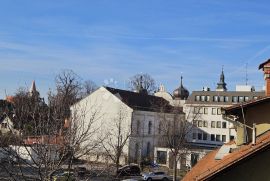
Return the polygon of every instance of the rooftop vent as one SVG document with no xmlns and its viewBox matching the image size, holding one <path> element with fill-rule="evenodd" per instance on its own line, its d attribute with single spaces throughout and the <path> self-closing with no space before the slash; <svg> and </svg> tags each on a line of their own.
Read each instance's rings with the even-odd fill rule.
<svg viewBox="0 0 270 181">
<path fill-rule="evenodd" d="M 208 87 L 203 87 L 203 91 L 210 91 L 210 88 Z"/>
</svg>

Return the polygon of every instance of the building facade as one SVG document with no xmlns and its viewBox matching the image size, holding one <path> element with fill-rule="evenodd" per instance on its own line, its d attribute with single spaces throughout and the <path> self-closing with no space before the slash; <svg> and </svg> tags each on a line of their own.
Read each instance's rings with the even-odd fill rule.
<svg viewBox="0 0 270 181">
<path fill-rule="evenodd" d="M 236 91 L 227 91 L 223 69 L 220 76 L 220 80 L 215 91 L 210 91 L 210 89 L 206 88 L 202 91 L 193 91 L 186 102 L 184 107 L 184 111 L 186 115 L 186 119 L 191 122 L 195 126 L 189 138 L 189 142 L 195 145 L 205 146 L 210 147 L 217 147 L 222 145 L 234 139 L 236 135 L 235 126 L 223 118 L 221 111 L 222 108 L 231 106 L 237 104 L 243 104 L 243 103 L 258 99 L 260 97 L 264 96 L 265 92 L 256 92 L 252 86 L 246 85 L 236 85 Z"/>
<path fill-rule="evenodd" d="M 121 125 L 122 123 L 121 131 L 124 136 L 128 136 L 127 142 L 123 149 L 123 158 L 121 159 L 121 163 L 134 162 L 139 163 L 145 160 L 153 160 L 154 154 L 154 147 L 158 146 L 162 143 L 161 128 L 161 122 L 172 119 L 172 115 L 171 110 L 174 108 L 165 99 L 155 96 L 146 94 L 145 91 L 139 92 L 135 92 L 106 87 L 100 87 L 100 88 L 71 107 L 72 113 L 77 112 L 77 114 L 85 113 L 85 115 L 77 115 L 77 117 L 81 118 L 80 122 L 82 122 L 86 127 L 89 123 L 96 132 L 92 137 L 90 141 L 103 139 L 103 146 L 106 146 L 107 143 L 112 145 L 117 143 L 117 137 L 113 136 L 113 132 L 115 132 L 117 128 L 115 126 L 115 121 L 119 121 L 120 112 L 122 118 Z M 104 153 L 104 156 L 106 156 L 105 150 L 101 147 L 99 147 L 98 152 L 100 154 Z M 89 120 L 93 120 L 93 113 L 99 118 L 93 122 L 89 122 Z M 88 158 L 85 158 L 94 161 L 92 156 Z M 184 114 L 181 113 L 182 118 L 184 119 Z"/>
</svg>

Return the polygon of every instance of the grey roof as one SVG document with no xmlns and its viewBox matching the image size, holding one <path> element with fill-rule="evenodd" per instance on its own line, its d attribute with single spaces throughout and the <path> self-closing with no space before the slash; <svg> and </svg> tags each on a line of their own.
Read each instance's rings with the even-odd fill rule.
<svg viewBox="0 0 270 181">
<path fill-rule="evenodd" d="M 237 104 L 240 102 L 233 102 L 233 97 L 248 97 L 248 101 L 261 97 L 263 97 L 265 96 L 265 92 L 256 92 L 238 91 L 193 91 L 191 95 L 189 97 L 187 101 L 187 104 L 201 104 L 208 105 L 206 104 L 217 105 L 228 105 Z M 207 96 L 209 100 L 207 102 L 206 100 L 204 101 L 200 99 L 201 100 L 196 100 L 196 96 Z M 222 98 L 223 95 L 223 99 L 218 101 L 214 101 L 214 97 L 216 96 L 219 96 L 219 98 Z M 224 97 L 227 97 L 227 101 L 224 101 Z"/>
</svg>

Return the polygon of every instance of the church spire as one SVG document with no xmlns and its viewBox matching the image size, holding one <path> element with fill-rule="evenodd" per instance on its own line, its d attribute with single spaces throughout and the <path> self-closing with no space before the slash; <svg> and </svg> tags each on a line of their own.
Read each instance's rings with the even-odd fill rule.
<svg viewBox="0 0 270 181">
<path fill-rule="evenodd" d="M 217 85 L 216 91 L 227 91 L 225 80 L 224 72 L 223 67 L 222 65 L 222 71 L 221 72 L 219 84 L 218 82 Z"/>
<path fill-rule="evenodd" d="M 32 95 L 36 93 L 37 92 L 36 87 L 35 80 L 34 80 L 31 85 L 31 87 L 29 91 L 30 95 Z"/>
</svg>

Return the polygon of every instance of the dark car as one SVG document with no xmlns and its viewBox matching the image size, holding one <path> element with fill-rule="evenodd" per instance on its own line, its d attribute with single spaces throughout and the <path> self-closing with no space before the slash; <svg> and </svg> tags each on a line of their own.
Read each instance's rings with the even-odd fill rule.
<svg viewBox="0 0 270 181">
<path fill-rule="evenodd" d="M 117 171 L 117 175 L 120 176 L 136 176 L 140 175 L 141 171 L 138 165 L 127 165 L 125 166 L 124 166 L 118 169 L 120 170 Z"/>
<path fill-rule="evenodd" d="M 87 171 L 88 170 L 84 167 L 76 167 L 74 170 L 76 176 L 83 177 L 84 177 Z"/>
</svg>

